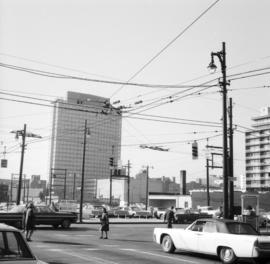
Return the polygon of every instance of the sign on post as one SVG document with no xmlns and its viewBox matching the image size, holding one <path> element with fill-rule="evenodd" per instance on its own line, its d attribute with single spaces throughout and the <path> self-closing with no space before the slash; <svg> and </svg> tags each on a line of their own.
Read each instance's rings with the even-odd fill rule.
<svg viewBox="0 0 270 264">
<path fill-rule="evenodd" d="M 7 166 L 8 160 L 6 159 L 1 159 L 1 168 L 7 168 Z"/>
</svg>

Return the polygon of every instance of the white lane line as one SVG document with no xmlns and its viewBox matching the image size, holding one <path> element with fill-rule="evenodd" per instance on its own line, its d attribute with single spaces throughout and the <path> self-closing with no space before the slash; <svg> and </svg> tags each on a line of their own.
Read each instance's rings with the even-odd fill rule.
<svg viewBox="0 0 270 264">
<path fill-rule="evenodd" d="M 65 255 L 69 255 L 73 257 L 78 257 L 76 258 L 82 259 L 88 261 L 90 260 L 91 262 L 92 259 L 101 264 L 119 264 L 121 263 L 110 261 L 109 261 L 105 259 L 100 258 L 91 256 L 92 257 L 86 256 L 82 256 L 74 253 L 64 252 Z"/>
<path fill-rule="evenodd" d="M 159 257 L 170 259 L 171 259 L 184 262 L 185 263 L 201 264 L 200 263 L 200 262 L 193 261 L 181 258 L 162 255 L 160 254 L 151 253 L 151 252 L 142 251 L 134 249 L 127 248 L 124 248 L 120 249 L 120 250 L 136 252 L 137 253 L 149 255 Z"/>
<path fill-rule="evenodd" d="M 97 235 L 91 235 L 89 234 L 85 235 L 81 235 L 67 234 L 57 234 L 54 236 L 59 236 L 68 237 L 72 236 L 73 237 L 84 237 L 95 236 Z"/>
<path fill-rule="evenodd" d="M 93 251 L 98 251 L 103 249 L 100 248 L 82 248 L 82 250 Z"/>
</svg>

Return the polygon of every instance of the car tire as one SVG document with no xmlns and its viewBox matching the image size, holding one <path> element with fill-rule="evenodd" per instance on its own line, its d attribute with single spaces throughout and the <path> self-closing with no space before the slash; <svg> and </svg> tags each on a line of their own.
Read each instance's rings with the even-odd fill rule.
<svg viewBox="0 0 270 264">
<path fill-rule="evenodd" d="M 164 252 L 169 253 L 173 253 L 175 251 L 175 247 L 171 238 L 169 235 L 165 235 L 162 240 L 162 248 Z"/>
<path fill-rule="evenodd" d="M 232 249 L 228 247 L 222 247 L 219 253 L 219 256 L 222 262 L 222 263 L 226 264 L 230 264 L 235 263 L 236 259 L 235 253 L 234 253 L 233 249 Z"/>
<path fill-rule="evenodd" d="M 70 227 L 71 223 L 69 219 L 64 219 L 61 225 L 62 227 L 62 228 L 66 229 Z"/>
</svg>

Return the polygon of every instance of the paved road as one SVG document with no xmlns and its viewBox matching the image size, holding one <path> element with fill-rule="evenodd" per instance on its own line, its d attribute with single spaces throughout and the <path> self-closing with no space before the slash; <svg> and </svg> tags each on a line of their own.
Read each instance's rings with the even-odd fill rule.
<svg viewBox="0 0 270 264">
<path fill-rule="evenodd" d="M 177 252 L 173 254 L 167 254 L 162 251 L 159 245 L 155 244 L 152 240 L 153 227 L 163 226 L 165 225 L 135 224 L 118 225 L 116 224 L 110 226 L 109 240 L 99 239 L 98 225 L 78 224 L 67 230 L 57 229 L 53 229 L 46 227 L 40 228 L 34 233 L 33 240 L 30 245 L 34 253 L 42 260 L 52 264 L 128 264 L 148 264 L 152 263 L 159 264 L 192 264 L 221 263 L 217 258 L 206 257 L 201 255 L 193 255 L 181 252 Z"/>
</svg>

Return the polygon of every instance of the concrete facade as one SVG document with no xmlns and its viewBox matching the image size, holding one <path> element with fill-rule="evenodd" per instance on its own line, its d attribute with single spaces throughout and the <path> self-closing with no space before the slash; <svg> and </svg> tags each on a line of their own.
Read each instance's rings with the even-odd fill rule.
<svg viewBox="0 0 270 264">
<path fill-rule="evenodd" d="M 266 107 L 261 109 L 260 116 L 252 118 L 254 122 L 252 125 L 253 129 L 246 132 L 246 191 L 270 191 L 270 107 Z"/>
</svg>

